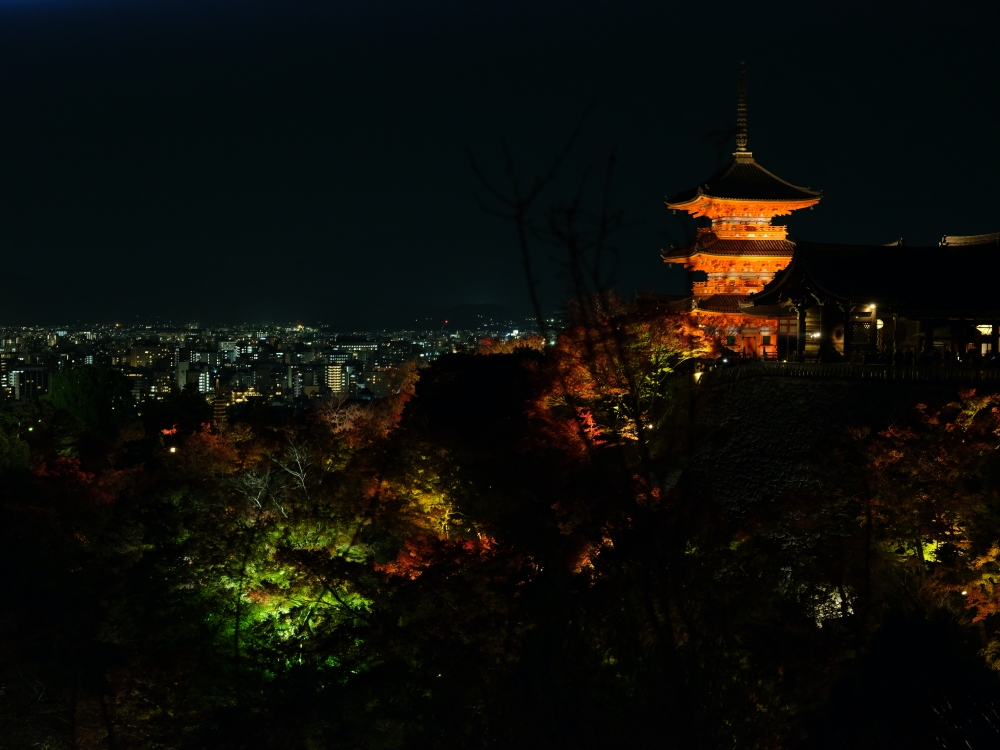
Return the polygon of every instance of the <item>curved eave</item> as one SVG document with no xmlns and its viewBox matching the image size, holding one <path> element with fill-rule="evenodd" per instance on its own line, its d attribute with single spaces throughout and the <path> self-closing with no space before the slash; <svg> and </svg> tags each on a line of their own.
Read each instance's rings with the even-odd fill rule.
<svg viewBox="0 0 1000 750">
<path fill-rule="evenodd" d="M 736 316 L 747 317 L 745 313 L 741 310 L 727 310 L 723 311 L 719 310 L 706 309 L 698 307 L 692 310 L 692 314 L 699 316 L 719 316 L 731 318 Z"/>
<path fill-rule="evenodd" d="M 694 253 L 687 255 L 666 255 L 661 253 L 661 260 L 666 263 L 688 264 L 694 261 L 699 256 L 704 255 L 714 259 L 723 260 L 745 259 L 755 261 L 771 261 L 788 259 L 794 256 L 773 254 L 769 255 L 742 255 L 729 254 L 723 255 L 719 254 L 713 255 L 705 253 Z"/>
<path fill-rule="evenodd" d="M 752 195 L 757 197 L 749 200 L 766 201 L 797 201 L 820 200 L 823 192 L 795 185 L 779 177 L 762 166 L 753 159 L 751 153 L 736 153 L 733 160 L 698 186 L 666 197 L 666 203 L 671 207 L 684 205 L 696 201 L 700 197 L 714 197 L 718 199 L 743 200 Z"/>
<path fill-rule="evenodd" d="M 721 259 L 734 259 L 732 258 L 769 260 L 775 258 L 789 258 L 793 257 L 793 253 L 781 254 L 777 253 L 769 254 L 761 254 L 757 255 L 748 253 L 730 254 L 703 252 L 700 251 L 696 253 L 692 253 L 689 257 L 704 256 Z"/>
<path fill-rule="evenodd" d="M 759 206 L 763 208 L 759 213 L 769 216 L 779 216 L 788 215 L 794 211 L 811 207 L 817 204 L 822 196 L 800 200 L 776 199 L 714 197 L 706 193 L 702 193 L 689 200 L 671 204 L 670 199 L 666 199 L 666 206 L 673 210 L 681 210 L 692 214 L 696 217 L 701 216 L 712 216 L 708 211 L 717 206 L 721 208 L 729 204 L 734 207 L 733 215 L 740 215 L 738 211 L 748 206 Z"/>
<path fill-rule="evenodd" d="M 818 201 L 822 196 L 822 191 L 818 190 L 814 190 L 795 185 L 779 177 L 752 159 L 748 160 L 758 169 L 776 181 L 803 194 L 814 197 Z"/>
<path fill-rule="evenodd" d="M 660 257 L 666 261 L 679 262 L 701 254 L 717 258 L 752 258 L 756 259 L 787 258 L 794 257 L 795 243 L 786 239 L 781 240 L 760 238 L 748 239 L 719 239 L 713 234 L 707 234 L 695 243 L 681 247 L 661 250 Z"/>
</svg>

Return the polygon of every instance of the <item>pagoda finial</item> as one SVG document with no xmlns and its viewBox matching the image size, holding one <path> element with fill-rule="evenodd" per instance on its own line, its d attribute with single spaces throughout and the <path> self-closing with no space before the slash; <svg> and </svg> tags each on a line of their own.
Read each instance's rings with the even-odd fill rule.
<svg viewBox="0 0 1000 750">
<path fill-rule="evenodd" d="M 739 73 L 738 88 L 739 92 L 738 97 L 736 148 L 737 153 L 742 153 L 747 151 L 747 125 L 746 102 L 746 86 L 745 63 L 741 61 L 740 74 Z"/>
</svg>

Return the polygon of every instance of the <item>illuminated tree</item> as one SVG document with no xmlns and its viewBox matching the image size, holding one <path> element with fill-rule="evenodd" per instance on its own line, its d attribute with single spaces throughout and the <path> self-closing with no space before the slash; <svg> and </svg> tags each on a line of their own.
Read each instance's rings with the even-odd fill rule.
<svg viewBox="0 0 1000 750">
<path fill-rule="evenodd" d="M 532 349 L 538 351 L 544 351 L 546 344 L 546 340 L 540 336 L 533 335 L 519 338 L 496 339 L 488 338 L 482 340 L 474 353 L 482 355 L 501 354 L 511 354 L 521 349 Z"/>
<path fill-rule="evenodd" d="M 560 332 L 553 354 L 553 373 L 551 391 L 544 399 L 547 406 L 568 406 L 586 409 L 605 434 L 640 441 L 642 431 L 660 428 L 670 405 L 670 379 L 676 376 L 678 366 L 686 361 L 709 354 L 712 348 L 692 319 L 684 313 L 646 312 L 631 311 L 612 297 L 609 307 L 590 324 L 579 323 Z"/>
</svg>

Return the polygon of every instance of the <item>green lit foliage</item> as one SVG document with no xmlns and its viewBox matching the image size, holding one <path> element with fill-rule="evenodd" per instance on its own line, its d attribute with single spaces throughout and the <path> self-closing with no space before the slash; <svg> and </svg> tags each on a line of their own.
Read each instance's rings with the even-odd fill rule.
<svg viewBox="0 0 1000 750">
<path fill-rule="evenodd" d="M 777 497 L 738 523 L 684 484 L 660 482 L 669 449 L 644 457 L 636 443 L 671 445 L 678 366 L 705 346 L 684 317 L 622 310 L 595 325 L 566 330 L 555 347 L 523 346 L 485 356 L 456 355 L 404 373 L 393 395 L 370 404 L 332 402 L 309 414 L 211 425 L 179 403 L 145 415 L 146 438 L 105 442 L 103 455 L 66 456 L 52 437 L 75 401 L 33 415 L 36 436 L 14 446 L 19 471 L 5 475 L 0 552 L 10 584 L 8 613 L 0 621 L 1 716 L 21 745 L 258 748 L 565 746 L 791 747 L 811 714 L 828 701 L 893 611 L 950 611 L 962 622 L 983 621 L 987 658 L 994 658 L 997 415 L 991 398 L 964 392 L 954 404 L 912 411 L 907 420 L 850 431 L 830 444 L 818 489 Z M 16 418 L 0 434 L 21 441 Z M 37 683 L 47 696 L 35 706 Z"/>
<path fill-rule="evenodd" d="M 974 611 L 985 603 L 978 588 L 969 585 L 970 578 L 985 565 L 995 541 L 1000 509 L 1000 394 L 978 395 L 974 389 L 960 392 L 957 399 L 934 409 L 920 403 L 910 414 L 877 432 L 866 428 L 851 430 L 842 450 L 862 462 L 863 470 L 850 481 L 857 501 L 858 524 L 870 539 L 868 580 L 890 586 L 908 577 L 907 586 L 914 597 L 929 606 L 964 604 Z M 970 590 L 966 599 L 961 590 Z"/>
</svg>

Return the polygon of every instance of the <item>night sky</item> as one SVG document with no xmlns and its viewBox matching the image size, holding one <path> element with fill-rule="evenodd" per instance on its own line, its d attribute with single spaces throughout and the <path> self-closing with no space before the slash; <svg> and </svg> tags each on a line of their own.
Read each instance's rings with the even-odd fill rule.
<svg viewBox="0 0 1000 750">
<path fill-rule="evenodd" d="M 343 326 L 390 325 L 423 310 L 467 303 L 493 303 L 528 312 L 512 226 L 479 211 L 466 146 L 481 156 L 486 171 L 501 177 L 497 143 L 507 137 L 525 179 L 543 171 L 592 99 L 596 103 L 575 156 L 546 201 L 555 203 L 614 149 L 619 163 L 613 196 L 632 226 L 619 235 L 618 290 L 677 292 L 681 279 L 660 263 L 659 248 L 684 239 L 685 225 L 662 205 L 664 196 L 700 183 L 733 151 L 732 139 L 716 148 L 709 135 L 733 127 L 738 61 L 746 59 L 749 85 L 749 146 L 760 163 L 789 181 L 825 191 L 819 207 L 790 219 L 791 235 L 818 241 L 936 244 L 941 235 L 1000 231 L 997 4 L 929 5 L 911 2 L 682 3 L 587 0 L 352 0 L 244 2 L 0 0 L 0 250 L 5 278 L 0 299 L 0 324 L 153 319 L 224 321 L 304 320 Z M 548 305 L 556 306 L 566 290 L 557 265 L 545 262 L 543 287 Z M 555 251 L 538 248 L 543 261 Z"/>
</svg>

